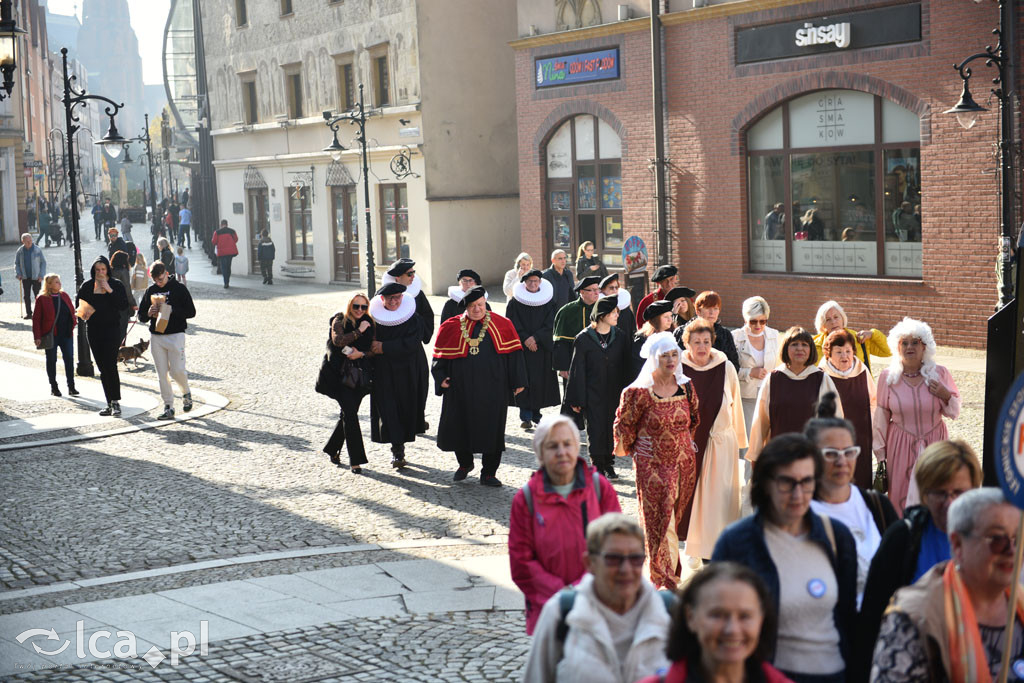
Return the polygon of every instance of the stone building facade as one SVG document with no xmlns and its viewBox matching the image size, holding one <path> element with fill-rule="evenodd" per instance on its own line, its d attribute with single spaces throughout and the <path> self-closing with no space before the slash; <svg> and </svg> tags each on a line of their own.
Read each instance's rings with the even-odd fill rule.
<svg viewBox="0 0 1024 683">
<path fill-rule="evenodd" d="M 253 257 L 260 232 L 267 228 L 277 246 L 277 272 L 322 282 L 362 282 L 365 287 L 366 214 L 370 217 L 377 274 L 397 257 L 412 256 L 429 292 L 439 292 L 452 283 L 459 267 L 475 267 L 490 284 L 497 284 L 518 250 L 518 183 L 512 53 L 506 45 L 515 35 L 515 5 L 499 0 L 466 3 L 455 0 L 357 0 L 305 3 L 216 0 L 202 4 L 220 212 L 252 247 L 240 250 L 244 268 L 259 272 Z M 357 128 L 342 122 L 337 139 L 348 149 L 336 163 L 322 150 L 333 140 L 322 113 L 348 111 L 358 100 L 361 83 L 366 106 L 375 112 L 368 124 L 370 202 L 364 202 Z M 400 178 L 390 163 L 402 151 L 411 155 L 411 176 Z"/>
<path fill-rule="evenodd" d="M 575 24 L 558 19 L 564 3 L 557 0 L 519 0 L 518 39 L 510 43 L 515 51 L 520 173 L 522 247 L 536 256 L 558 246 L 574 251 L 584 239 L 593 240 L 609 265 L 622 267 L 622 242 L 636 235 L 648 244 L 650 267 L 667 260 L 679 266 L 682 284 L 723 295 L 723 323 L 739 326 L 741 300 L 758 293 L 771 303 L 773 326 L 812 325 L 818 304 L 833 298 L 843 303 L 854 327 L 888 329 L 905 314 L 929 321 L 940 343 L 984 346 L 985 321 L 998 303 L 996 261 L 999 254 L 999 195 L 993 150 L 999 123 L 997 103 L 968 131 L 943 111 L 957 103 L 962 82 L 950 65 L 984 48 L 999 20 L 996 3 L 889 0 L 867 3 L 850 0 L 750 0 L 724 3 L 662 2 L 661 33 L 668 254 L 658 254 L 652 167 L 654 157 L 651 37 L 647 3 L 618 10 L 619 3 L 568 3 L 576 14 L 587 5 L 599 7 L 601 17 L 573 15 Z M 976 98 L 985 99 L 994 70 L 978 65 L 971 85 Z M 779 203 L 782 216 L 768 216 Z"/>
</svg>

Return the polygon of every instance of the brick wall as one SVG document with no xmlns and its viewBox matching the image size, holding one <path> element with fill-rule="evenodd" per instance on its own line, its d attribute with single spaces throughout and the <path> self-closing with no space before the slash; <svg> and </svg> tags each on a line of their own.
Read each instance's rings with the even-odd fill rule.
<svg viewBox="0 0 1024 683">
<path fill-rule="evenodd" d="M 940 343 L 976 347 L 985 345 L 985 321 L 998 302 L 996 267 L 999 231 L 999 200 L 994 151 L 998 128 L 998 103 L 987 92 L 994 71 L 977 62 L 971 89 L 979 103 L 990 108 L 970 131 L 962 130 L 953 116 L 940 113 L 958 101 L 961 81 L 951 66 L 993 41 L 989 31 L 999 23 L 996 3 L 922 1 L 922 41 L 915 45 L 863 49 L 735 67 L 732 37 L 738 27 L 824 16 L 867 6 L 854 0 L 823 0 L 666 26 L 665 53 L 668 206 L 673 260 L 681 269 L 682 282 L 697 289 L 716 289 L 725 299 L 724 323 L 740 325 L 739 303 L 748 296 L 760 293 L 772 306 L 773 327 L 801 324 L 810 328 L 819 303 L 834 297 L 844 305 L 854 327 L 875 327 L 886 331 L 905 314 L 930 322 Z M 744 133 L 760 116 L 791 97 L 824 88 L 860 89 L 894 101 L 921 116 L 923 275 L 921 281 L 748 273 Z M 649 31 L 516 50 L 522 245 L 535 259 L 549 249 L 544 197 L 544 142 L 562 120 L 573 113 L 593 113 L 620 129 L 623 140 L 623 223 L 627 234 L 639 234 L 647 241 L 652 263 L 657 263 L 652 176 L 647 167 L 653 155 Z M 538 91 L 533 87 L 533 58 L 620 45 L 623 70 L 622 81 Z"/>
</svg>

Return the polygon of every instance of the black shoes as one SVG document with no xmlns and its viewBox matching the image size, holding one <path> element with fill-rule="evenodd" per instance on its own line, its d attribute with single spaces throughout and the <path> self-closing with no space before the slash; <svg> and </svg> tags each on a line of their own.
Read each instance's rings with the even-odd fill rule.
<svg viewBox="0 0 1024 683">
<path fill-rule="evenodd" d="M 69 385 L 68 392 L 69 396 L 77 396 L 81 393 L 77 391 L 77 390 L 74 385 Z"/>
<path fill-rule="evenodd" d="M 51 384 L 51 395 L 57 397 L 61 397 L 62 395 L 56 383 L 52 383 L 54 384 Z"/>
<path fill-rule="evenodd" d="M 407 462 L 403 456 L 399 457 L 393 457 L 391 463 L 392 467 L 396 469 L 401 469 L 407 466 Z"/>
<path fill-rule="evenodd" d="M 528 421 L 522 421 L 520 427 L 525 430 L 530 430 L 533 426 L 532 422 Z"/>
<path fill-rule="evenodd" d="M 112 416 L 119 417 L 122 413 L 121 408 L 118 401 L 113 401 L 109 404 L 112 411 Z"/>
<path fill-rule="evenodd" d="M 106 407 L 98 413 L 101 416 L 111 416 L 113 411 L 110 403 L 108 403 Z"/>
<path fill-rule="evenodd" d="M 494 476 L 483 476 L 483 474 L 480 478 L 480 484 L 485 486 L 494 487 L 501 487 L 502 483 Z"/>
<path fill-rule="evenodd" d="M 173 408 L 169 405 L 165 405 L 165 410 L 155 419 L 162 420 L 173 420 L 175 415 Z"/>
<path fill-rule="evenodd" d="M 610 480 L 618 479 L 619 478 L 615 471 L 613 467 L 609 466 L 603 472 L 606 478 Z"/>
<path fill-rule="evenodd" d="M 459 467 L 456 471 L 453 476 L 453 481 L 457 482 L 465 480 L 472 468 L 465 468 Z"/>
<path fill-rule="evenodd" d="M 331 452 L 324 449 L 324 452 L 328 454 L 331 463 L 337 466 L 341 467 L 340 456 L 340 452 Z"/>
</svg>

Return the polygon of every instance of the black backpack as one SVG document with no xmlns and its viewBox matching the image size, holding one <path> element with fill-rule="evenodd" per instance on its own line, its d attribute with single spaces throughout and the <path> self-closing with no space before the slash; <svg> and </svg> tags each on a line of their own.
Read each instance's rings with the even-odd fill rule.
<svg viewBox="0 0 1024 683">
<path fill-rule="evenodd" d="M 560 613 L 560 619 L 556 629 L 556 639 L 560 644 L 564 644 L 570 629 L 566 621 L 567 616 L 573 607 L 577 592 L 575 588 L 568 587 L 561 590 L 558 594 Z M 675 591 L 659 590 L 658 593 L 664 603 L 667 612 L 671 615 L 678 599 Z"/>
</svg>

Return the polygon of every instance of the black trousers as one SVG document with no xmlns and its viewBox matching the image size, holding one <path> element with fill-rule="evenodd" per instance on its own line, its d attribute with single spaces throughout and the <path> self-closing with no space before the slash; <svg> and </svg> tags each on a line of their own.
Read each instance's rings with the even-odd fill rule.
<svg viewBox="0 0 1024 683">
<path fill-rule="evenodd" d="M 359 466 L 368 463 L 359 424 L 358 411 L 362 400 L 366 392 L 351 390 L 343 387 L 341 395 L 337 399 L 340 410 L 340 415 L 336 425 L 324 449 L 328 453 L 340 452 L 342 446 L 347 445 L 350 466 Z"/>
<path fill-rule="evenodd" d="M 222 276 L 225 288 L 229 285 L 231 274 L 231 262 L 235 255 L 229 255 L 227 256 L 222 256 L 218 257 L 220 268 L 220 272 Z"/>
<path fill-rule="evenodd" d="M 500 464 L 502 455 L 500 451 L 495 453 L 486 453 L 482 454 L 482 462 L 481 477 L 494 476 Z M 473 453 L 464 451 L 455 451 L 458 462 L 460 468 L 471 470 L 474 468 L 474 460 Z"/>
<path fill-rule="evenodd" d="M 120 386 L 117 362 L 117 356 L 121 339 L 117 328 L 108 330 L 104 329 L 94 330 L 94 326 L 88 326 L 87 334 L 94 359 L 101 376 L 101 381 L 106 399 L 108 402 L 121 400 Z"/>
<path fill-rule="evenodd" d="M 265 284 L 273 282 L 273 260 L 260 260 L 259 263 L 262 276 Z"/>
<path fill-rule="evenodd" d="M 94 219 L 94 224 L 95 240 L 98 241 L 102 238 L 101 237 L 102 221 L 98 219 Z"/>
<path fill-rule="evenodd" d="M 21 282 L 23 291 L 23 295 L 26 308 L 26 315 L 32 316 L 32 303 L 39 294 L 41 287 L 41 279 L 36 279 L 32 280 L 22 279 Z"/>
</svg>

